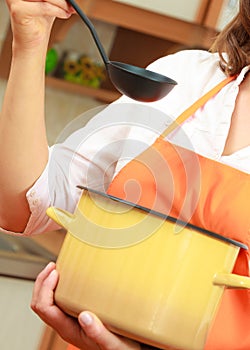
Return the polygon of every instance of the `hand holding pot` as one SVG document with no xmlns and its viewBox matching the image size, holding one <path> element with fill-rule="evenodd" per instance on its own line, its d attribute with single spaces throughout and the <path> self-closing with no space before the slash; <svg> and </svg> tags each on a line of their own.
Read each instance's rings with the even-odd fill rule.
<svg viewBox="0 0 250 350">
<path fill-rule="evenodd" d="M 34 288 L 31 307 L 36 314 L 46 323 L 50 326 L 66 341 L 82 349 L 93 350 L 101 349 L 106 350 L 112 349 L 113 350 L 138 350 L 143 348 L 139 344 L 123 337 L 115 335 L 106 329 L 99 319 L 92 313 L 88 312 L 83 312 L 78 316 L 78 321 L 62 312 L 54 303 L 54 290 L 58 281 L 58 275 L 54 263 L 50 263 L 38 276 Z M 148 349 L 148 347 L 144 347 L 143 349 Z"/>
</svg>

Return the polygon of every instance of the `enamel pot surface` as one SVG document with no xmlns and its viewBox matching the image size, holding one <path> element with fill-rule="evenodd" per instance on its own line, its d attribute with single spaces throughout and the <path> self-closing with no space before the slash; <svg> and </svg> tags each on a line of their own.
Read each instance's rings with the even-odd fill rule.
<svg viewBox="0 0 250 350">
<path fill-rule="evenodd" d="M 74 215 L 57 208 L 49 208 L 47 214 L 68 231 L 57 261 L 60 278 L 55 294 L 56 303 L 66 312 L 73 316 L 84 310 L 90 310 L 97 314 L 110 330 L 138 341 L 165 349 L 202 350 L 225 288 L 250 288 L 250 278 L 231 274 L 240 249 L 246 248 L 238 243 L 175 221 L 162 215 L 92 190 L 84 189 Z"/>
</svg>

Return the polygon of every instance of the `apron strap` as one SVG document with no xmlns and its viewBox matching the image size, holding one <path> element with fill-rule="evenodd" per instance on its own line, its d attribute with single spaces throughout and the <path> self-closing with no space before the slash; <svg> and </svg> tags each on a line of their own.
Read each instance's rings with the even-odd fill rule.
<svg viewBox="0 0 250 350">
<path fill-rule="evenodd" d="M 201 107 L 211 98 L 223 88 L 223 87 L 236 78 L 236 76 L 230 76 L 232 77 L 228 77 L 222 81 L 214 87 L 194 103 L 182 113 L 178 116 L 176 120 L 175 120 L 163 131 L 159 137 L 164 138 L 177 128 L 179 126 L 191 116 Z"/>
</svg>

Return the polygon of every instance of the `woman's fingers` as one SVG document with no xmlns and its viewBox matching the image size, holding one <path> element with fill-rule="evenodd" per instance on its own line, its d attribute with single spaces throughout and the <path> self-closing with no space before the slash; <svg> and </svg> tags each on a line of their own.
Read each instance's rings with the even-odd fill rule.
<svg viewBox="0 0 250 350">
<path fill-rule="evenodd" d="M 55 264 L 51 262 L 46 267 L 37 277 L 34 287 L 33 292 L 31 304 L 31 307 L 43 320 L 46 316 L 47 310 L 54 306 L 54 290 L 57 284 L 58 279 L 58 275 L 55 269 Z"/>
<path fill-rule="evenodd" d="M 39 297 L 41 290 L 43 284 L 46 279 L 55 268 L 55 263 L 51 262 L 38 274 L 38 275 L 35 282 L 33 290 L 32 300 L 31 303 L 31 307 L 34 308 L 39 299 Z"/>
<path fill-rule="evenodd" d="M 65 320 L 66 316 L 54 303 L 54 291 L 58 282 L 58 273 L 55 268 L 55 263 L 50 263 L 38 276 L 34 286 L 32 299 L 31 303 L 31 307 L 34 312 L 37 313 L 40 318 L 50 325 L 53 325 L 54 328 L 58 328 L 62 325 Z"/>
<path fill-rule="evenodd" d="M 27 3 L 38 3 L 45 4 L 45 6 L 49 6 L 48 5 L 52 7 L 53 6 L 61 9 L 68 12 L 74 12 L 74 11 L 71 5 L 65 0 L 6 0 L 7 4 L 9 7 L 13 6 L 17 4 L 25 5 Z"/>
<path fill-rule="evenodd" d="M 93 344 L 87 338 L 83 332 L 77 320 L 65 314 L 54 302 L 54 291 L 56 287 L 58 280 L 58 274 L 55 268 L 55 263 L 49 263 L 43 271 L 38 275 L 34 286 L 32 299 L 31 303 L 31 307 L 34 312 L 47 324 L 53 328 L 62 338 L 71 343 L 75 345 L 80 347 L 84 344 Z M 98 347 L 86 347 L 86 349 L 91 350 L 98 350 Z"/>
<path fill-rule="evenodd" d="M 140 345 L 128 339 L 122 337 L 118 337 L 118 336 L 110 332 L 94 314 L 90 312 L 85 311 L 80 314 L 78 318 L 79 322 L 87 337 L 99 346 L 100 349 L 105 350 L 136 350 L 140 349 Z"/>
<path fill-rule="evenodd" d="M 32 300 L 31 304 L 36 304 L 37 301 L 39 296 L 40 290 L 41 292 L 42 285 L 47 277 L 48 277 L 53 270 L 55 270 L 55 263 L 51 262 L 38 274 L 33 290 Z"/>
<path fill-rule="evenodd" d="M 71 5 L 65 0 L 42 0 L 44 1 L 38 0 L 22 0 L 21 1 L 26 2 L 37 2 L 48 3 L 52 5 L 62 9 L 66 11 L 71 11 Z M 14 0 L 15 1 L 19 1 L 21 0 Z"/>
<path fill-rule="evenodd" d="M 43 0 L 45 1 L 37 0 L 32 1 L 28 0 L 6 0 L 8 5 L 10 14 L 13 20 L 19 25 L 26 26 L 30 24 L 34 25 L 36 19 L 40 21 L 43 20 L 53 19 L 57 17 L 62 19 L 66 19 L 70 17 L 75 12 L 73 8 L 64 0 Z"/>
<path fill-rule="evenodd" d="M 71 333 L 73 329 L 77 327 L 77 323 L 73 321 L 73 319 L 65 314 L 55 305 L 54 300 L 54 291 L 56 287 L 58 280 L 58 274 L 55 268 L 55 263 L 49 263 L 43 271 L 38 275 L 34 286 L 32 299 L 31 303 L 31 307 L 34 312 L 46 323 L 54 328 L 59 334 L 63 331 L 66 333 L 63 335 L 69 337 L 67 333 L 70 329 Z"/>
<path fill-rule="evenodd" d="M 27 0 L 6 0 L 8 3 L 13 34 L 13 48 L 22 54 L 26 52 L 34 51 L 38 48 L 43 48 L 43 53 L 47 48 L 49 38 L 53 23 L 56 18 L 64 19 L 68 19 L 74 12 L 71 6 L 64 0 L 37 0 L 33 1 Z"/>
<path fill-rule="evenodd" d="M 54 303 L 54 292 L 58 282 L 58 275 L 54 263 L 50 263 L 38 276 L 35 284 L 31 303 L 31 307 L 45 323 L 49 325 L 66 341 L 78 347 L 83 350 L 140 350 L 140 345 L 128 339 L 116 335 L 110 332 L 94 314 L 86 311 L 81 313 L 78 320 L 67 315 Z"/>
<path fill-rule="evenodd" d="M 19 1 L 15 2 L 11 2 L 9 7 L 12 17 L 15 18 L 21 13 L 24 15 L 23 19 L 25 22 L 26 18 L 32 18 L 44 16 L 53 17 L 57 17 L 62 19 L 66 19 L 71 16 L 73 12 L 71 7 L 65 2 L 54 3 L 50 1 Z M 64 4 L 64 6 L 61 5 Z"/>
</svg>

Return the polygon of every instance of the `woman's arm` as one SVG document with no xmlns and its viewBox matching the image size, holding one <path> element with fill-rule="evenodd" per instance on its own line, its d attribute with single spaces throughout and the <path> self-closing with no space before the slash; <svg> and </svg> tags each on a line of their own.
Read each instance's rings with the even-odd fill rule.
<svg viewBox="0 0 250 350">
<path fill-rule="evenodd" d="M 44 82 L 45 60 L 50 33 L 55 17 L 68 18 L 73 12 L 64 0 L 33 1 L 13 0 L 7 0 L 10 14 L 13 36 L 11 69 L 0 117 L 0 212 L 0 226 L 11 231 L 23 232 L 30 215 L 28 204 L 26 200 L 26 193 L 42 172 L 47 162 L 48 150 L 44 118 Z"/>
</svg>

